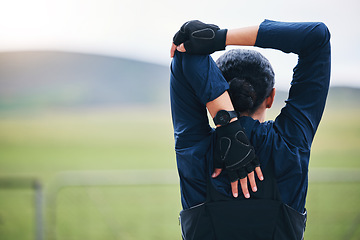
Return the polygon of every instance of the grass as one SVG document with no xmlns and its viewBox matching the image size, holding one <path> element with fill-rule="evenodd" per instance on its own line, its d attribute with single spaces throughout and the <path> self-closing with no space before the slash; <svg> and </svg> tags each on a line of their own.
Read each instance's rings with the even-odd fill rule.
<svg viewBox="0 0 360 240">
<path fill-rule="evenodd" d="M 360 208 L 359 204 L 360 198 L 360 183 L 349 182 L 351 183 L 311 183 L 309 189 L 307 202 L 308 216 L 307 228 L 306 230 L 305 239 L 343 239 L 352 240 L 359 239 L 360 235 Z"/>
<path fill-rule="evenodd" d="M 338 111 L 330 110 L 326 112 L 325 111 L 324 120 L 320 125 L 312 147 L 311 167 L 345 168 L 360 168 L 360 148 L 359 150 L 360 142 L 360 110 L 348 110 Z"/>
<path fill-rule="evenodd" d="M 1 166 L 0 173 L 11 174 L 31 174 L 35 173 L 38 177 L 48 176 L 62 170 L 99 169 L 144 169 L 175 168 L 175 162 L 173 148 L 173 142 L 170 118 L 163 112 L 161 117 L 152 116 L 150 111 L 143 111 L 144 114 L 138 115 L 131 119 L 122 114 L 115 111 L 101 112 L 82 112 L 64 114 L 60 113 L 46 114 L 33 117 L 17 118 L 3 117 L 0 121 L 0 162 Z"/>
<path fill-rule="evenodd" d="M 167 186 L 143 186 L 106 187 L 100 188 L 95 187 L 87 188 L 64 189 L 59 195 L 58 204 L 58 211 L 57 221 L 59 222 L 57 234 L 58 239 L 146 239 L 180 239 L 179 225 L 177 220 L 179 208 L 179 196 L 178 189 L 175 185 Z M 89 230 L 87 231 L 80 231 L 72 226 L 80 226 Z M 81 208 L 77 207 L 81 204 Z M 86 219 L 85 223 L 82 219 Z"/>
<path fill-rule="evenodd" d="M 134 169 L 175 169 L 176 165 L 173 147 L 173 138 L 170 114 L 167 110 L 151 109 L 136 109 L 132 111 L 124 109 L 111 109 L 109 110 L 84 110 L 75 112 L 65 111 L 21 115 L 0 115 L 0 177 L 25 177 L 32 176 L 41 180 L 47 189 L 58 173 L 70 170 L 111 170 Z M 147 185 L 108 187 L 79 187 L 65 188 L 58 192 L 56 208 L 56 235 L 58 239 L 181 239 L 177 216 L 181 208 L 179 185 Z M 332 183 L 310 182 L 307 207 L 309 213 L 305 239 L 360 239 L 360 182 L 339 182 Z M 326 110 L 313 145 L 310 168 L 345 168 L 360 169 L 360 110 Z M 0 239 L 34 239 L 34 225 L 33 192 L 25 189 L 0 189 Z"/>
<path fill-rule="evenodd" d="M 24 190 L 24 189 L 19 190 L 17 189 L 7 190 L 9 189 L 2 190 L 1 188 L 0 193 L 0 238 L 5 240 L 9 239 L 34 239 L 35 234 L 34 229 L 35 220 L 34 222 L 33 196 L 33 192 L 29 189 Z"/>
</svg>

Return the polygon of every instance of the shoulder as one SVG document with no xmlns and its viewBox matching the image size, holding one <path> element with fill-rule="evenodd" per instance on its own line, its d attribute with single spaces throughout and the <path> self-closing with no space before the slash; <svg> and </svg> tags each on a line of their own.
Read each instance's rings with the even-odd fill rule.
<svg viewBox="0 0 360 240">
<path fill-rule="evenodd" d="M 291 155 L 294 150 L 292 145 L 287 141 L 277 129 L 273 121 L 268 121 L 260 123 L 258 120 L 255 120 L 250 117 L 241 117 L 240 120 L 244 128 L 246 134 L 249 138 L 251 143 L 254 147 L 257 155 L 262 163 L 260 164 L 266 165 L 270 159 L 274 158 L 278 159 L 277 161 L 287 158 Z"/>
<path fill-rule="evenodd" d="M 257 120 L 250 117 L 241 117 L 240 120 L 247 136 L 248 136 L 250 142 L 255 149 L 256 154 L 259 158 L 262 166 L 266 166 L 269 161 L 272 157 L 271 158 L 272 153 L 273 143 L 275 136 L 273 129 L 273 122 L 269 121 L 261 123 Z"/>
<path fill-rule="evenodd" d="M 275 132 L 273 127 L 274 123 L 273 121 L 268 121 L 261 123 L 257 120 L 254 119 L 250 117 L 242 117 L 241 116 L 240 121 L 244 129 L 246 134 L 250 140 L 252 144 L 257 151 L 260 151 L 263 146 L 264 148 L 264 144 L 270 144 L 269 140 L 271 140 L 274 136 Z"/>
<path fill-rule="evenodd" d="M 267 148 L 282 145 L 284 145 L 284 149 L 292 149 L 296 147 L 305 151 L 309 149 L 307 144 L 301 144 L 305 139 L 302 132 L 297 131 L 297 128 L 293 127 L 292 125 L 285 128 L 279 126 L 279 117 L 274 121 L 271 120 L 260 123 L 259 121 L 254 119 L 250 117 L 241 117 L 240 120 L 244 129 L 246 134 L 250 140 L 251 143 L 257 151 L 262 151 Z M 285 122 L 292 122 L 289 120 Z"/>
</svg>

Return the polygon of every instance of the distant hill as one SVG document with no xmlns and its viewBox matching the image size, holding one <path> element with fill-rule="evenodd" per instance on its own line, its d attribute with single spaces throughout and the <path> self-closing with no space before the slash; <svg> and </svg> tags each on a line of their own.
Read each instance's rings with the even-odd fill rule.
<svg viewBox="0 0 360 240">
<path fill-rule="evenodd" d="M 339 108 L 337 107 L 344 108 L 355 108 L 359 109 L 360 107 L 360 88 L 342 87 L 331 87 L 329 91 L 329 95 L 327 103 L 327 107 L 330 108 L 334 107 L 335 108 Z"/>
<path fill-rule="evenodd" d="M 150 63 L 115 57 L 67 52 L 48 52 L 14 52 L 0 53 L 0 111 L 13 110 L 24 110 L 58 108 L 74 108 L 133 105 L 169 105 L 169 67 Z M 357 107 L 360 102 L 360 89 L 341 87 L 331 87 L 327 107 Z M 288 94 L 278 90 L 274 108 L 283 106 Z"/>
<path fill-rule="evenodd" d="M 360 88 L 345 87 L 339 86 L 332 86 L 334 87 L 330 87 L 327 100 L 326 107 L 327 108 L 331 109 L 340 108 L 355 108 L 359 109 L 360 107 Z M 279 109 L 285 105 L 285 101 L 288 97 L 288 93 L 284 91 L 276 91 L 276 94 L 274 103 L 274 107 Z"/>
<path fill-rule="evenodd" d="M 86 54 L 62 52 L 10 52 L 8 53 L 0 53 L 0 110 L 15 109 L 67 107 L 67 108 L 101 106 L 115 106 L 133 104 L 161 104 L 168 103 L 169 81 L 169 67 L 122 58 Z"/>
</svg>

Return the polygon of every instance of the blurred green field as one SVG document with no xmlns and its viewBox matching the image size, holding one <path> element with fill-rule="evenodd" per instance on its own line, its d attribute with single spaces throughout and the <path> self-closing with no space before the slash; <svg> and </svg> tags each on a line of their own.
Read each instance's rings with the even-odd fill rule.
<svg viewBox="0 0 360 240">
<path fill-rule="evenodd" d="M 48 191 L 57 174 L 66 171 L 144 169 L 149 170 L 176 169 L 170 112 L 166 109 L 137 109 L 132 110 L 126 109 L 114 109 L 48 112 L 33 114 L 0 114 L 0 178 L 13 177 L 35 177 L 45 184 L 45 190 Z M 177 213 L 181 210 L 179 184 L 169 183 L 164 185 L 131 185 L 99 187 L 73 187 L 63 188 L 56 194 L 55 223 L 55 236 L 60 239 L 181 239 Z M 360 182 L 343 182 L 334 175 L 334 182 L 310 182 L 307 204 L 308 220 L 305 239 L 360 239 Z M 310 172 L 312 168 L 347 169 L 360 169 L 360 110 L 341 109 L 326 111 L 314 143 L 311 157 Z M 0 239 L 34 239 L 34 193 L 29 189 L 0 189 Z"/>
</svg>

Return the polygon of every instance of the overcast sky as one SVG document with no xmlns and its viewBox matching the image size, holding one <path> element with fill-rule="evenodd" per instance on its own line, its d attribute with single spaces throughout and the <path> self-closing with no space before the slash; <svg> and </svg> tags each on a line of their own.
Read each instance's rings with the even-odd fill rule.
<svg viewBox="0 0 360 240">
<path fill-rule="evenodd" d="M 332 35 L 332 85 L 343 85 L 360 87 L 360 79 L 358 71 L 360 67 L 360 29 L 358 25 L 360 21 L 360 0 L 324 1 L 311 0 L 293 1 L 286 0 L 258 1 L 224 0 L 218 1 L 204 0 L 200 1 L 192 0 L 176 1 L 156 0 L 20 0 L 0 0 L 0 51 L 39 50 L 59 50 L 101 54 L 132 58 L 166 65 L 170 64 L 169 52 L 172 36 L 185 21 L 192 19 L 198 19 L 208 23 L 218 24 L 222 28 L 233 28 L 258 24 L 265 18 L 274 20 L 291 21 L 321 21 L 326 23 Z M 260 50 L 271 61 L 275 70 L 277 81 L 277 87 L 287 88 L 291 79 L 292 69 L 296 63 L 296 56 L 284 54 L 273 50 Z M 220 54 L 216 54 L 212 57 L 217 58 Z"/>
</svg>

